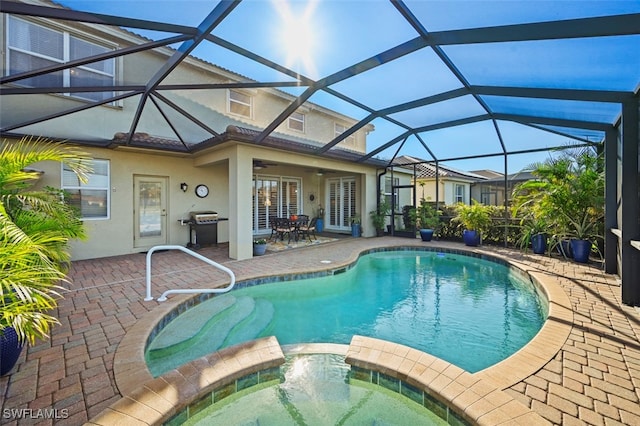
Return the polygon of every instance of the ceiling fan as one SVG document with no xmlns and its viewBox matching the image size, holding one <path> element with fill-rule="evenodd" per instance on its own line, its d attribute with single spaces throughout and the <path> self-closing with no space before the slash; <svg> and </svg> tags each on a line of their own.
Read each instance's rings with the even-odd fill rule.
<svg viewBox="0 0 640 426">
<path fill-rule="evenodd" d="M 267 168 L 269 166 L 276 166 L 279 164 L 273 163 L 264 162 L 261 160 L 253 160 L 253 169 L 255 170 L 259 170 Z"/>
<path fill-rule="evenodd" d="M 322 176 L 326 174 L 334 173 L 336 172 L 324 169 L 317 169 L 315 173 L 318 176 Z"/>
</svg>

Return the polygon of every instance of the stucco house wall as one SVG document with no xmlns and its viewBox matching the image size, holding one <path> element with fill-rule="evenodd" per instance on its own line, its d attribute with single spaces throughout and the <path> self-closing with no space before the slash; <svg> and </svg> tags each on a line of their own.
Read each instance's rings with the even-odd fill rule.
<svg viewBox="0 0 640 426">
<path fill-rule="evenodd" d="M 253 110 L 250 118 L 231 113 L 228 106 L 229 88 L 207 90 L 161 90 L 160 94 L 175 104 L 188 110 L 198 119 L 221 134 L 231 119 L 244 127 L 262 129 L 272 122 L 296 97 L 273 88 L 248 89 L 236 89 L 252 98 Z M 110 140 L 118 132 L 129 132 L 128 126 L 137 109 L 140 96 L 136 95 L 116 102 L 29 126 L 20 128 L 21 133 L 37 135 L 46 135 L 79 140 Z M 29 95 L 3 97 L 2 125 L 24 122 L 28 110 L 28 118 L 43 116 L 54 112 L 80 107 L 89 101 L 74 96 L 33 94 Z M 328 142 L 335 138 L 335 123 L 340 124 L 348 128 L 358 121 L 344 115 L 310 103 L 306 103 L 297 110 L 305 115 L 305 132 L 289 129 L 286 120 L 275 130 L 283 135 L 288 135 L 299 140 Z M 72 25 L 46 20 L 37 20 L 20 17 L 15 18 L 71 34 L 85 40 L 115 49 L 119 49 L 147 42 L 133 33 L 111 27 L 77 23 Z M 158 48 L 138 53 L 126 55 L 116 59 L 116 84 L 129 85 L 144 84 L 159 71 L 174 51 L 168 48 Z M 195 81 L 218 84 L 246 81 L 246 78 L 191 56 L 183 61 L 161 84 L 189 84 Z M 159 137 L 177 139 L 174 131 L 159 112 L 151 113 L 152 109 L 146 109 L 142 115 L 135 131 Z M 369 125 L 355 133 L 354 137 L 343 141 L 338 146 L 359 152 L 366 152 L 366 134 L 374 129 Z M 200 142 L 213 136 L 197 126 L 178 126 L 182 137 L 187 140 Z M 0 17 L 0 38 L 6 53 L 8 16 L 3 13 Z M 5 76 L 7 64 L 6 57 L 0 65 Z M 164 104 L 165 110 L 176 119 L 177 114 Z M 40 3 L 51 7 L 52 3 L 45 1 Z"/>
<path fill-rule="evenodd" d="M 74 260 L 94 258 L 138 252 L 150 247 L 137 247 L 134 238 L 134 220 L 133 201 L 135 196 L 134 189 L 134 176 L 139 175 L 162 177 L 168 177 L 167 243 L 172 244 L 185 245 L 189 240 L 188 227 L 180 225 L 179 219 L 188 217 L 188 211 L 205 210 L 216 210 L 222 218 L 228 216 L 228 166 L 223 163 L 214 166 L 194 167 L 194 159 L 148 153 L 125 152 L 113 150 L 79 147 L 93 158 L 109 160 L 110 168 L 110 202 L 109 217 L 105 219 L 83 219 L 89 239 L 82 241 L 73 241 L 71 245 L 72 256 Z M 45 172 L 37 185 L 42 186 L 61 187 L 61 166 L 57 163 L 46 162 L 37 164 L 37 168 Z M 211 191 L 210 195 L 203 199 L 197 197 L 193 191 L 197 183 L 207 184 Z M 228 241 L 228 223 L 220 222 L 218 229 L 218 238 L 220 242 Z M 180 182 L 189 182 L 189 189 L 186 193 L 180 190 Z"/>
<path fill-rule="evenodd" d="M 232 141 L 197 153 L 181 153 L 129 147 L 123 145 L 140 99 L 136 95 L 114 102 L 27 126 L 16 127 L 15 133 L 67 140 L 77 144 L 93 158 L 108 160 L 110 169 L 109 217 L 104 219 L 85 219 L 89 239 L 72 243 L 72 258 L 76 260 L 140 252 L 149 248 L 135 240 L 135 177 L 140 176 L 164 177 L 167 183 L 166 244 L 185 245 L 189 240 L 189 228 L 180 224 L 180 219 L 187 219 L 190 211 L 213 210 L 230 220 L 218 223 L 218 242 L 229 242 L 230 257 L 241 259 L 252 256 L 252 217 L 251 190 L 253 175 L 266 173 L 300 178 L 304 213 L 312 216 L 321 204 L 327 208 L 326 179 L 350 176 L 355 179 L 357 192 L 356 207 L 363 220 L 364 235 L 374 235 L 374 229 L 368 222 L 367 212 L 376 208 L 376 166 L 296 153 L 290 150 L 267 148 Z M 185 126 L 186 120 L 166 105 L 158 95 L 162 96 L 221 134 L 231 125 L 259 131 L 272 122 L 296 97 L 273 88 L 238 89 L 252 98 L 252 113 L 250 117 L 240 116 L 229 111 L 229 89 L 224 87 L 210 90 L 160 90 L 153 96 L 173 120 L 183 139 L 194 144 L 208 140 L 214 135 L 194 125 Z M 0 118 L 2 128 L 61 111 L 70 111 L 87 105 L 90 101 L 73 96 L 42 94 L 3 96 Z M 297 110 L 305 115 L 305 132 L 289 129 L 286 120 L 276 130 L 275 136 L 297 143 L 320 146 L 336 138 L 336 122 L 347 129 L 357 121 L 334 111 L 306 102 Z M 165 60 L 176 52 L 168 48 L 159 48 L 121 57 L 115 61 L 116 85 L 144 84 L 166 64 Z M 135 34 L 112 27 L 78 23 L 70 24 L 16 17 L 96 43 L 118 49 L 146 42 Z M 245 77 L 190 56 L 184 61 L 160 84 L 189 84 L 195 81 L 219 84 L 247 81 Z M 146 108 L 135 130 L 137 136 L 149 135 L 152 139 L 179 142 L 175 132 L 157 110 Z M 374 127 L 369 124 L 337 146 L 357 152 L 366 153 L 366 136 Z M 37 165 L 45 172 L 39 185 L 61 186 L 61 167 L 57 164 Z M 0 38 L 6 53 L 8 16 L 0 15 Z M 272 161 L 278 166 L 259 171 L 253 169 L 253 159 Z M 197 184 L 206 184 L 212 193 L 204 199 L 196 197 L 193 191 Z M 331 173 L 321 177 L 316 176 L 319 168 L 330 169 Z M 179 188 L 182 181 L 190 186 L 186 193 Z M 7 61 L 1 61 L 3 74 L 7 74 Z M 97 147 L 118 140 L 111 147 Z M 52 6 L 47 0 L 34 3 Z M 312 191 L 316 197 L 312 202 L 308 196 Z"/>
</svg>

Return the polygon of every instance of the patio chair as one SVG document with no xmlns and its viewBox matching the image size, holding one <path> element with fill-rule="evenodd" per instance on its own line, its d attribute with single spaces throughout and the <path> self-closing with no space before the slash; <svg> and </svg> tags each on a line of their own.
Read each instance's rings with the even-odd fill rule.
<svg viewBox="0 0 640 426">
<path fill-rule="evenodd" d="M 311 243 L 311 235 L 313 234 L 314 239 L 317 240 L 316 233 L 316 224 L 317 218 L 314 217 L 311 221 L 306 224 L 300 226 L 298 230 L 299 234 L 304 238 L 306 236 L 309 240 Z"/>
<path fill-rule="evenodd" d="M 272 218 L 269 220 L 269 224 L 271 229 L 271 234 L 269 238 L 270 241 L 277 241 L 278 233 L 277 218 Z"/>
<path fill-rule="evenodd" d="M 276 226 L 276 235 L 284 242 L 284 236 L 288 234 L 288 241 L 290 244 L 291 238 L 291 234 L 296 231 L 296 227 L 289 218 L 275 218 Z"/>
</svg>

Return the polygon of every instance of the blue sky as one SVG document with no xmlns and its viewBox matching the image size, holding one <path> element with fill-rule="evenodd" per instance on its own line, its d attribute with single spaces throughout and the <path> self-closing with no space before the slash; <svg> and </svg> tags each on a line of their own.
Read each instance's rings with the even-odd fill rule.
<svg viewBox="0 0 640 426">
<path fill-rule="evenodd" d="M 281 1 L 245 0 L 213 31 L 215 35 L 314 79 L 322 78 L 417 36 L 416 32 L 387 0 Z M 471 84 L 631 91 L 637 87 L 640 75 L 640 36 L 588 38 L 587 39 L 444 46 L 442 50 L 456 65 Z M 640 12 L 640 1 L 631 0 L 619 1 L 445 1 L 405 0 L 406 4 L 429 32 Z M 431 49 L 426 48 L 336 84 L 330 87 L 374 109 L 388 107 L 462 86 Z M 218 2 L 199 0 L 175 1 L 168 0 L 100 1 L 62 0 L 61 4 L 76 9 L 193 26 L 197 26 Z M 501 151 L 501 145 L 492 122 L 487 121 L 420 134 L 438 158 L 443 159 Z M 619 113 L 619 105 L 486 97 L 487 104 L 495 111 L 513 111 L 574 119 L 612 122 Z M 482 107 L 470 96 L 395 114 L 393 118 L 417 127 L 484 113 Z M 207 42 L 199 47 L 192 54 L 259 81 L 288 81 L 292 78 Z M 508 150 L 514 151 L 568 144 L 572 139 L 502 120 L 498 126 Z M 358 119 L 364 118 L 369 113 L 323 92 L 318 92 L 309 100 Z M 376 129 L 368 138 L 370 151 L 403 133 L 404 129 L 379 118 L 373 122 Z M 447 162 L 455 167 L 468 170 L 489 168 L 503 171 L 504 161 L 501 156 L 470 161 Z M 509 159 L 508 172 L 513 172 L 549 154 L 517 155 Z M 418 140 L 410 137 L 401 153 L 431 159 Z M 588 131 L 572 131 L 577 136 L 596 140 L 601 135 Z M 287 35 L 287 28 L 296 23 L 295 35 Z M 386 157 L 393 155 L 397 146 L 381 153 Z M 168 35 L 145 33 L 149 38 L 161 38 Z M 291 41 L 299 42 L 302 51 L 295 55 L 296 44 Z M 303 90 L 287 90 L 297 95 Z"/>
</svg>

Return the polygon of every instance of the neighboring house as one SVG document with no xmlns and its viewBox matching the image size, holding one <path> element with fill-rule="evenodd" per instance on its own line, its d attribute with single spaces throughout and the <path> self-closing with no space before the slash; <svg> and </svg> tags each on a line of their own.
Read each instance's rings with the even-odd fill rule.
<svg viewBox="0 0 640 426">
<path fill-rule="evenodd" d="M 471 186 L 471 198 L 477 200 L 481 203 L 487 205 L 503 205 L 504 201 L 504 186 L 484 186 L 482 181 Z M 485 169 L 481 170 L 473 170 L 469 172 L 485 177 L 489 181 L 494 179 L 497 180 L 504 179 L 504 174 L 492 170 Z"/>
<path fill-rule="evenodd" d="M 499 176 L 493 177 L 483 181 L 475 183 L 472 188 L 472 194 L 477 195 L 477 199 L 484 204 L 499 206 L 504 206 L 505 183 L 505 179 L 504 175 L 498 174 Z M 507 175 L 506 182 L 506 192 L 508 201 L 510 201 L 514 187 L 518 184 L 535 178 L 531 172 L 527 171 L 522 171 L 517 173 Z M 478 171 L 472 172 L 480 174 Z"/>
<path fill-rule="evenodd" d="M 161 47 L 10 82 L 6 87 L 61 87 L 60 94 L 3 95 L 0 107 L 0 125 L 13 140 L 27 134 L 65 140 L 81 146 L 93 159 L 93 173 L 88 183 L 79 183 L 73 174 L 57 165 L 44 163 L 40 168 L 45 172 L 39 184 L 64 188 L 81 211 L 90 239 L 72 244 L 73 260 L 141 252 L 160 244 L 186 244 L 190 238 L 189 227 L 182 224 L 191 211 L 214 211 L 227 220 L 219 222 L 218 242 L 229 242 L 230 257 L 238 259 L 251 258 L 253 236 L 269 232 L 269 219 L 294 214 L 316 215 L 321 207 L 325 210 L 324 223 L 327 231 L 349 232 L 349 217 L 362 215 L 365 235 L 374 235 L 374 228 L 367 224 L 369 211 L 375 209 L 378 187 L 376 179 L 386 162 L 373 159 L 359 163 L 353 161 L 366 151 L 366 136 L 374 127 L 367 125 L 322 155 L 315 151 L 354 125 L 356 120 L 314 104 L 305 103 L 268 137 L 257 144 L 254 138 L 296 97 L 274 88 L 240 89 L 234 83 L 248 81 L 245 77 L 190 56 L 179 64 L 146 102 L 156 106 L 141 113 L 133 135 L 128 127 L 139 106 L 139 95 L 131 96 L 125 92 L 75 92 L 73 87 L 134 85 L 148 81 L 175 51 Z M 2 15 L 0 37 L 6 58 L 1 67 L 5 77 L 149 42 L 136 34 L 113 27 Z M 213 85 L 213 90 L 162 89 L 162 85 L 176 85 L 202 80 Z M 52 119 L 33 124 L 29 120 L 46 116 Z M 208 187 L 208 194 L 194 192 L 199 185 Z M 100 106 L 84 109 L 93 102 L 105 102 Z M 34 3 L 58 7 L 47 0 Z"/>
<path fill-rule="evenodd" d="M 453 205 L 460 202 L 466 204 L 470 204 L 472 198 L 476 198 L 472 192 L 472 188 L 476 183 L 486 181 L 486 177 L 476 173 L 462 171 L 440 164 L 436 167 L 435 163 L 422 159 L 405 155 L 395 158 L 393 163 L 396 165 L 401 165 L 406 169 L 415 169 L 416 194 L 417 200 L 424 199 L 449 205 Z"/>
</svg>

